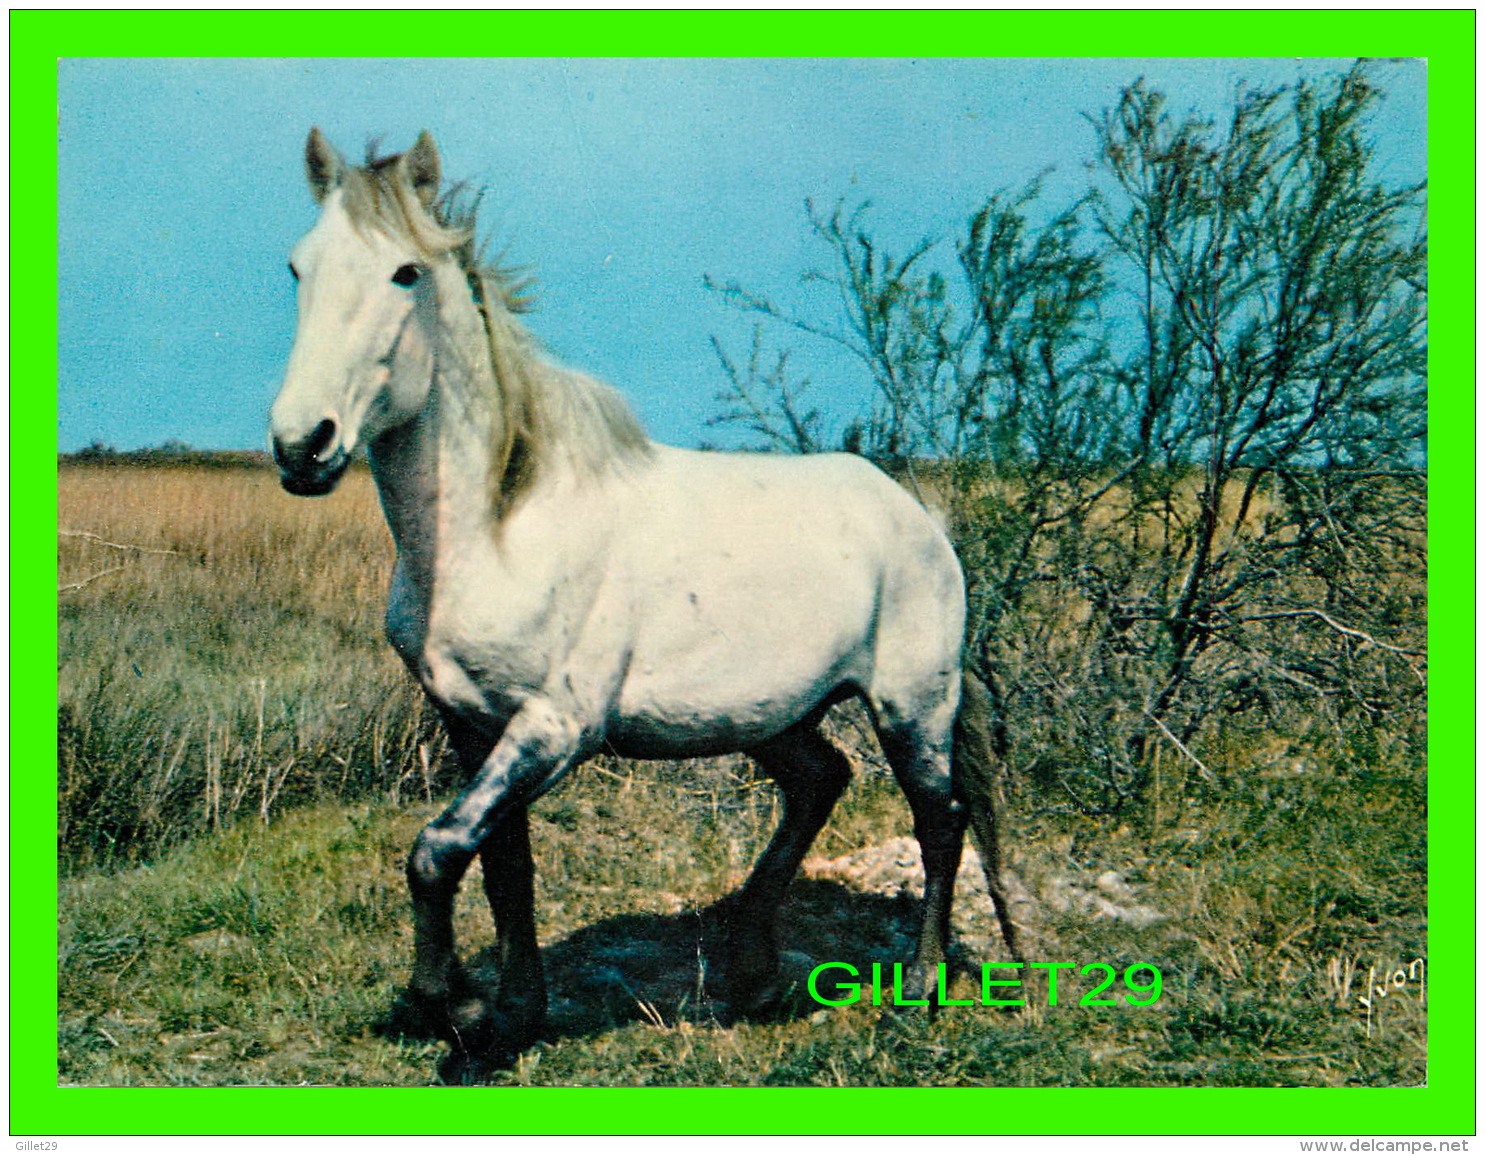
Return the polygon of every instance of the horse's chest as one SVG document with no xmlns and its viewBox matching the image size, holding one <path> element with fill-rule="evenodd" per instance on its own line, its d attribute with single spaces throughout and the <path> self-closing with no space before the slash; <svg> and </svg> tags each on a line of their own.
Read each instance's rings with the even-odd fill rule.
<svg viewBox="0 0 1485 1155">
<path fill-rule="evenodd" d="M 502 660 L 502 656 L 472 652 L 466 647 L 427 634 L 419 646 L 399 650 L 405 663 L 431 700 L 446 713 L 477 721 L 503 723 L 518 707 L 524 696 L 521 677 Z"/>
<path fill-rule="evenodd" d="M 427 639 L 431 600 L 426 590 L 411 580 L 400 563 L 394 571 L 385 620 L 386 637 L 393 648 L 415 674 Z"/>
<path fill-rule="evenodd" d="M 473 618 L 461 604 L 441 602 L 407 580 L 394 580 L 386 621 L 389 641 L 430 698 L 446 712 L 501 721 L 516 709 L 525 689 L 541 675 L 522 644 L 491 629 L 489 623 Z"/>
</svg>

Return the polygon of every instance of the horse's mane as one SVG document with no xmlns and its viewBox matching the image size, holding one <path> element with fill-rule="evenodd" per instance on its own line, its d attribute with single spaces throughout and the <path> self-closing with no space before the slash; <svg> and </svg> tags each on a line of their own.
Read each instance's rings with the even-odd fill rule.
<svg viewBox="0 0 1485 1155">
<path fill-rule="evenodd" d="M 399 171 L 400 154 L 379 155 L 373 142 L 364 167 L 347 167 L 341 178 L 345 209 L 356 227 L 372 227 L 408 241 L 426 258 L 453 255 L 465 276 L 473 301 L 482 316 L 497 411 L 491 483 L 497 517 L 508 510 L 555 463 L 562 460 L 582 473 L 596 474 L 649 455 L 653 446 L 621 394 L 602 381 L 551 361 L 518 316 L 534 307 L 533 286 L 529 273 L 485 259 L 477 228 L 479 197 L 458 184 L 426 206 Z"/>
</svg>

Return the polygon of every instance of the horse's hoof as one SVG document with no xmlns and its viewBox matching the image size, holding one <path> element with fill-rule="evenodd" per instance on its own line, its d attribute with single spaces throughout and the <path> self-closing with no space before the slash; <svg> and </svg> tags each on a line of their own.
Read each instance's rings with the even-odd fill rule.
<svg viewBox="0 0 1485 1155">
<path fill-rule="evenodd" d="M 495 1074 L 514 1068 L 519 1057 L 520 1051 L 505 1049 L 475 1053 L 456 1048 L 449 1051 L 439 1062 L 438 1077 L 443 1084 L 453 1086 L 476 1086 L 488 1083 Z"/>
<path fill-rule="evenodd" d="M 937 966 L 914 966 L 905 969 L 900 986 L 894 977 L 885 990 L 883 998 L 883 1020 L 911 1018 L 922 1016 L 929 1022 L 935 1021 L 940 1010 Z"/>
<path fill-rule="evenodd" d="M 447 1013 L 448 1032 L 445 1036 L 457 1052 L 479 1057 L 484 1065 L 499 1068 L 512 1066 L 517 1056 L 540 1039 L 544 1025 L 544 1014 L 515 1007 L 493 1007 L 478 995 L 464 994 L 450 1006 Z"/>
<path fill-rule="evenodd" d="M 730 969 L 723 987 L 724 996 L 732 1019 L 754 1019 L 768 1016 L 777 1004 L 780 996 L 780 976 L 776 964 L 766 969 L 756 968 L 742 969 L 735 966 Z"/>
<path fill-rule="evenodd" d="M 776 986 L 770 984 L 764 988 L 744 994 L 734 991 L 726 1001 L 727 1009 L 725 1020 L 727 1025 L 747 1021 L 765 1021 L 774 1017 L 779 1005 L 779 993 Z"/>
<path fill-rule="evenodd" d="M 448 1034 L 448 1015 L 447 1000 L 430 996 L 409 988 L 399 992 L 391 1008 L 387 1021 L 388 1033 L 414 1039 L 428 1040 L 446 1038 Z"/>
<path fill-rule="evenodd" d="M 388 1021 L 389 1031 L 407 1038 L 445 1040 L 458 1052 L 469 1055 L 509 1056 L 509 1061 L 498 1065 L 509 1065 L 518 1054 L 541 1038 L 545 1016 L 538 1010 L 525 1010 L 517 1006 L 497 1008 L 492 1006 L 483 992 L 467 979 L 463 979 L 446 996 L 432 995 L 411 987 L 400 992 L 391 1010 Z"/>
<path fill-rule="evenodd" d="M 734 1018 L 758 1021 L 777 1020 L 799 1017 L 819 1008 L 807 994 L 807 977 L 815 966 L 814 959 L 800 952 L 784 949 L 767 970 L 755 970 L 731 977 L 728 986 L 728 1003 Z"/>
<path fill-rule="evenodd" d="M 781 975 L 775 975 L 760 986 L 744 991 L 736 991 L 728 1002 L 731 1020 L 759 1022 L 776 1022 L 800 1017 L 820 1008 L 808 996 L 803 982 Z"/>
</svg>

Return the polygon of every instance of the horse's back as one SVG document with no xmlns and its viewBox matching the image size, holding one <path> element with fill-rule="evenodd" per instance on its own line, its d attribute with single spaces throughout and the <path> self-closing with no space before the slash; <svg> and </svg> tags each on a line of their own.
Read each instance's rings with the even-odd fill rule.
<svg viewBox="0 0 1485 1155">
<path fill-rule="evenodd" d="M 866 540 L 896 540 L 927 549 L 939 559 L 953 556 L 937 520 L 899 484 L 865 458 L 845 453 L 801 455 L 702 452 L 657 446 L 647 496 L 657 501 L 656 509 L 674 508 L 672 503 L 701 514 L 716 513 L 760 538 L 778 540 L 804 524 L 812 535 L 834 530 Z"/>
<path fill-rule="evenodd" d="M 856 580 L 881 585 L 890 597 L 919 588 L 938 601 L 962 596 L 962 577 L 956 556 L 936 518 L 894 481 L 864 458 L 842 453 L 801 456 L 711 453 L 662 448 L 657 454 L 651 478 L 640 494 L 645 508 L 633 519 L 637 536 L 646 548 L 669 549 L 688 561 L 726 561 L 737 585 L 754 587 L 765 576 L 767 590 L 807 593 L 809 578 L 847 583 L 834 591 L 841 599 L 857 593 Z"/>
</svg>

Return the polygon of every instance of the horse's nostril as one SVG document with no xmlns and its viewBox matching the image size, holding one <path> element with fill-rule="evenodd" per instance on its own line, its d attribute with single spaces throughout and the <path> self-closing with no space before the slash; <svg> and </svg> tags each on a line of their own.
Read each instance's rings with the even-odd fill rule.
<svg viewBox="0 0 1485 1155">
<path fill-rule="evenodd" d="M 320 460 L 322 453 L 336 438 L 337 428 L 334 421 L 327 418 L 319 423 L 304 446 L 305 453 L 316 460 Z"/>
<path fill-rule="evenodd" d="M 271 440 L 272 453 L 276 464 L 286 472 L 295 469 L 299 456 L 298 452 L 292 444 L 287 444 L 275 435 Z"/>
<path fill-rule="evenodd" d="M 299 474 L 316 471 L 336 456 L 331 447 L 338 447 L 339 435 L 337 422 L 331 417 L 321 421 L 306 438 L 287 441 L 276 435 L 272 437 L 272 448 L 274 459 L 285 474 Z"/>
</svg>

